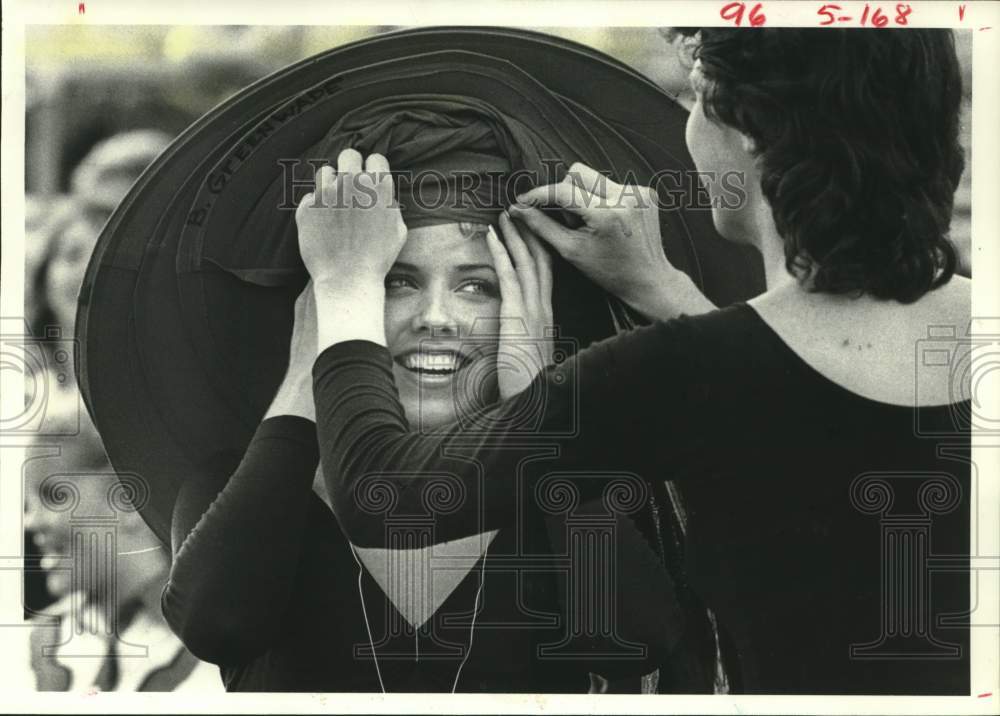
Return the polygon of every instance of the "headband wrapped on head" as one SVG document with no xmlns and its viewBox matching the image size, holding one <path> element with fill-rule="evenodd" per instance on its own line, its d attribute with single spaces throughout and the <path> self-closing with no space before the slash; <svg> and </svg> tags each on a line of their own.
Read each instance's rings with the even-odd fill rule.
<svg viewBox="0 0 1000 716">
<path fill-rule="evenodd" d="M 515 164 L 522 162 L 520 152 L 506 127 L 454 100 L 438 99 L 406 102 L 382 102 L 348 114 L 333 127 L 317 153 L 333 164 L 341 150 L 350 147 L 366 156 L 372 153 L 383 154 L 389 161 L 404 222 L 408 228 L 456 222 L 496 223 L 497 215 L 514 201 L 517 193 L 534 185 L 527 175 L 514 175 Z"/>
</svg>

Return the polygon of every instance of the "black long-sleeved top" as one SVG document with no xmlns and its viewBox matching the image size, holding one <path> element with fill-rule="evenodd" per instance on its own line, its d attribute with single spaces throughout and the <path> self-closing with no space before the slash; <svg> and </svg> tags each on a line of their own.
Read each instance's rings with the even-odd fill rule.
<svg viewBox="0 0 1000 716">
<path fill-rule="evenodd" d="M 436 539 L 443 541 L 508 525 L 525 495 L 555 510 L 571 507 L 573 490 L 583 500 L 597 498 L 624 474 L 655 481 L 667 470 L 688 498 L 689 516 L 685 569 L 694 589 L 715 612 L 738 648 L 743 691 L 779 693 L 969 693 L 968 627 L 938 625 L 937 618 L 968 609 L 969 429 L 955 423 L 969 404 L 910 408 L 865 399 L 826 379 L 803 361 L 745 304 L 707 315 L 654 324 L 597 344 L 542 374 L 522 395 L 433 432 L 411 433 L 396 395 L 388 351 L 367 341 L 350 341 L 327 348 L 314 364 L 314 392 L 323 464 L 337 518 L 353 543 L 381 547 L 386 541 L 385 520 L 367 508 L 389 493 L 399 514 L 427 510 L 429 489 L 446 482 L 456 497 L 435 512 Z M 930 580 L 901 584 L 901 565 L 918 552 L 896 553 L 902 543 L 938 561 L 917 561 L 913 572 Z M 550 456 L 527 461 L 512 445 L 532 446 Z M 956 499 L 950 512 L 927 498 L 930 493 Z M 878 502 L 887 488 L 896 494 L 892 504 Z M 912 599 L 899 611 L 899 595 Z"/>
<path fill-rule="evenodd" d="M 358 565 L 331 511 L 311 489 L 319 458 L 315 424 L 300 417 L 281 416 L 262 421 L 244 456 L 225 456 L 185 481 L 173 511 L 174 564 L 161 601 L 167 621 L 193 653 L 220 666 L 227 689 L 235 691 L 388 691 L 586 692 L 589 670 L 638 684 L 638 676 L 659 669 L 661 691 L 710 691 L 713 666 L 697 654 L 710 636 L 698 620 L 699 605 L 675 604 L 674 587 L 650 544 L 625 513 L 595 518 L 598 534 L 612 534 L 615 600 L 598 608 L 596 629 L 578 629 L 573 617 L 588 609 L 572 598 L 576 584 L 585 584 L 591 573 L 573 563 L 584 552 L 567 544 L 589 527 L 587 521 L 573 523 L 536 509 L 527 500 L 490 545 L 488 560 L 479 560 L 416 638 L 370 575 Z M 428 527 L 418 511 L 393 515 L 403 531 Z M 469 617 L 482 584 L 474 631 Z M 530 460 L 530 445 L 519 452 Z M 374 641 L 377 664 L 369 655 Z"/>
</svg>

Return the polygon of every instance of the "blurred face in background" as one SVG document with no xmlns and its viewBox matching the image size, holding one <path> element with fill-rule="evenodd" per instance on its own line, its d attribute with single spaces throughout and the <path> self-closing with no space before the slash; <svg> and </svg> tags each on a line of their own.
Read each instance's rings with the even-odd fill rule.
<svg viewBox="0 0 1000 716">
<path fill-rule="evenodd" d="M 67 596 L 74 588 L 72 570 L 75 555 L 90 553 L 90 559 L 104 558 L 103 545 L 72 544 L 73 524 L 82 526 L 84 534 L 89 532 L 86 522 L 103 519 L 102 525 L 112 524 L 117 534 L 117 553 L 115 561 L 117 600 L 128 600 L 155 579 L 162 582 L 168 563 L 162 549 L 137 512 L 115 509 L 112 496 L 120 493 L 116 474 L 107 459 L 97 432 L 84 413 L 80 415 L 78 433 L 37 439 L 24 466 L 24 527 L 31 531 L 50 594 L 57 599 Z M 99 585 L 80 579 L 78 583 L 91 599 L 106 599 L 109 595 Z M 61 432 L 72 433 L 76 421 L 72 413 L 79 405 L 74 401 L 68 401 Z M 103 528 L 96 533 L 104 534 Z"/>
<path fill-rule="evenodd" d="M 46 269 L 46 281 L 49 305 L 64 335 L 72 335 L 74 328 L 77 302 L 85 271 L 101 230 L 111 214 L 106 209 L 92 207 L 82 209 L 60 234 L 52 238 L 55 244 L 51 251 Z"/>
<path fill-rule="evenodd" d="M 404 247 L 386 278 L 385 326 L 387 345 L 394 362 L 393 371 L 401 402 L 412 426 L 430 428 L 453 421 L 459 416 L 495 401 L 498 396 L 496 374 L 497 332 L 501 301 L 499 283 L 486 242 L 486 225 L 452 223 L 410 229 Z"/>
<path fill-rule="evenodd" d="M 71 215 L 67 222 L 52 238 L 53 245 L 49 250 L 44 269 L 45 299 L 64 335 L 72 335 L 74 328 L 77 302 L 85 271 L 101 231 L 115 209 L 144 170 L 170 142 L 170 136 L 157 130 L 141 129 L 115 134 L 95 144 L 70 175 Z"/>
</svg>

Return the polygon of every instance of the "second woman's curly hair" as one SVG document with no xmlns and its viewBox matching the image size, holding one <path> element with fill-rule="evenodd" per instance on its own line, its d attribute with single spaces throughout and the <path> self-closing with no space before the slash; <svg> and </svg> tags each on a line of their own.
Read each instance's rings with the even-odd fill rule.
<svg viewBox="0 0 1000 716">
<path fill-rule="evenodd" d="M 761 173 L 761 188 L 773 212 L 776 228 L 784 240 L 787 269 L 818 292 L 860 294 L 910 303 L 950 279 L 956 267 L 956 250 L 948 239 L 954 194 L 964 167 L 963 151 L 959 143 L 961 74 L 950 30 L 744 29 L 699 28 L 679 31 L 694 38 L 694 57 L 701 60 L 703 106 L 708 117 L 735 128 L 753 140 Z"/>
</svg>

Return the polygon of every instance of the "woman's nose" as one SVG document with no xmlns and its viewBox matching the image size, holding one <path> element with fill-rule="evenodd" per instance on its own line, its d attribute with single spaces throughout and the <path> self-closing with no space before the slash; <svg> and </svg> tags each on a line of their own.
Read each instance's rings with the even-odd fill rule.
<svg viewBox="0 0 1000 716">
<path fill-rule="evenodd" d="M 429 291 L 424 294 L 418 311 L 414 318 L 414 330 L 425 331 L 437 334 L 452 335 L 458 335 L 458 324 L 451 309 L 448 293 L 444 291 Z"/>
</svg>

